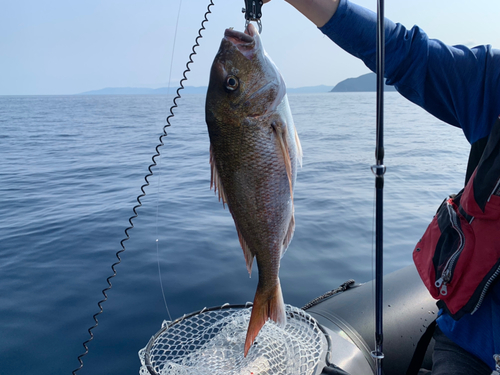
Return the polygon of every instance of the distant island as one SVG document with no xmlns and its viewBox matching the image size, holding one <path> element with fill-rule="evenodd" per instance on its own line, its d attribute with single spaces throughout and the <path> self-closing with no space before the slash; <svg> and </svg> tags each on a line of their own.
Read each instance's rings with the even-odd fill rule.
<svg viewBox="0 0 500 375">
<path fill-rule="evenodd" d="M 368 73 L 355 78 L 349 78 L 342 81 L 337 84 L 330 92 L 371 92 L 376 91 L 376 73 Z M 386 84 L 385 87 L 385 91 L 396 91 L 394 87 Z"/>
<path fill-rule="evenodd" d="M 334 87 L 323 85 L 294 88 L 287 88 L 287 93 L 316 93 L 339 92 L 372 92 L 376 91 L 376 77 L 375 73 L 369 73 L 358 77 L 346 79 L 340 82 Z M 175 95 L 178 87 L 165 87 L 156 89 L 146 88 L 122 87 L 115 87 L 89 91 L 78 94 L 76 95 L 164 95 L 168 94 Z M 194 87 L 196 86 L 185 86 L 180 94 L 206 94 L 207 86 Z M 385 91 L 395 91 L 393 86 L 385 85 Z"/>
</svg>

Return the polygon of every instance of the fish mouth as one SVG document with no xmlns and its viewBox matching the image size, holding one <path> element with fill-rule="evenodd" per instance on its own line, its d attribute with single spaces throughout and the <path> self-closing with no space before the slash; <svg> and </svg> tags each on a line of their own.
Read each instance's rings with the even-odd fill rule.
<svg viewBox="0 0 500 375">
<path fill-rule="evenodd" d="M 228 41 L 247 57 L 250 58 L 250 52 L 254 50 L 259 49 L 259 34 L 257 30 L 253 24 L 249 24 L 244 32 L 237 31 L 231 28 L 225 30 L 224 39 Z"/>
<path fill-rule="evenodd" d="M 251 34 L 247 33 L 248 28 L 244 33 L 230 28 L 225 30 L 224 37 L 229 40 L 234 44 L 236 45 L 243 44 L 250 44 L 256 42 Z"/>
</svg>

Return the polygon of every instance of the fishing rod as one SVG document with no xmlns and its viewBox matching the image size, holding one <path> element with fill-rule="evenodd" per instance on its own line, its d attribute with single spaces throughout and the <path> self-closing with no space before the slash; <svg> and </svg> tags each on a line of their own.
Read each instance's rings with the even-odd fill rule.
<svg viewBox="0 0 500 375">
<path fill-rule="evenodd" d="M 375 175 L 376 202 L 375 235 L 375 344 L 375 350 L 371 352 L 376 364 L 376 375 L 382 375 L 382 361 L 384 357 L 383 350 L 383 198 L 384 176 L 386 169 L 383 163 L 384 153 L 383 131 L 384 81 L 385 55 L 384 5 L 384 0 L 377 0 L 376 54 L 376 74 L 377 78 L 376 97 L 376 148 L 375 152 L 376 160 L 376 164 L 371 167 L 372 171 Z"/>
</svg>

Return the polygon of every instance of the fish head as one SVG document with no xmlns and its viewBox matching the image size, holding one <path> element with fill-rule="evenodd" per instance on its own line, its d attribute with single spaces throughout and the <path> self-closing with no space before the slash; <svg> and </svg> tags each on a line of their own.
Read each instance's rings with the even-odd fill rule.
<svg viewBox="0 0 500 375">
<path fill-rule="evenodd" d="M 221 121 L 226 122 L 226 117 L 240 118 L 261 116 L 274 110 L 282 100 L 286 92 L 286 88 L 282 77 L 278 70 L 263 48 L 260 36 L 254 25 L 250 23 L 244 33 L 231 29 L 226 30 L 217 54 L 212 65 L 206 103 L 207 114 L 211 114 Z"/>
</svg>

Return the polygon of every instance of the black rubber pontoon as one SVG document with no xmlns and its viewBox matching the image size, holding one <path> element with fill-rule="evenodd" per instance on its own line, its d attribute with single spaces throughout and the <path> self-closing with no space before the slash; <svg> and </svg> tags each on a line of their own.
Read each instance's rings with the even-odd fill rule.
<svg viewBox="0 0 500 375">
<path fill-rule="evenodd" d="M 420 338 L 427 328 L 437 317 L 436 301 L 432 298 L 423 284 L 413 264 L 384 277 L 384 352 L 383 369 L 385 375 L 400 375 L 405 373 L 411 360 L 416 346 Z M 375 363 L 370 354 L 374 349 L 374 324 L 373 281 L 353 287 L 322 301 L 305 311 L 311 315 L 323 326 L 331 336 L 332 342 L 331 362 L 352 375 L 371 375 L 375 373 Z M 432 340 L 425 357 L 423 367 L 431 369 L 431 354 L 433 346 Z"/>
</svg>

